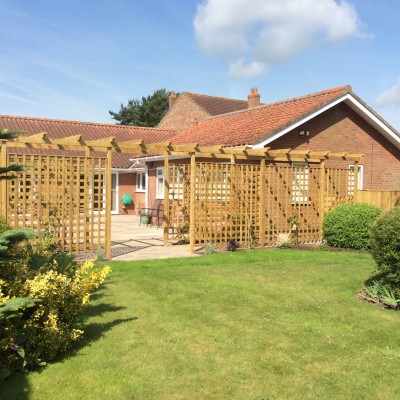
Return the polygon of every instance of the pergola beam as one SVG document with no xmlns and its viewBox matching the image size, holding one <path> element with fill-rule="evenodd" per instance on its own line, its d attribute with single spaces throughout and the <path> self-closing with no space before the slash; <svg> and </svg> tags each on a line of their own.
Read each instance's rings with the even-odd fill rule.
<svg viewBox="0 0 400 400">
<path fill-rule="evenodd" d="M 297 161 L 320 162 L 323 160 L 339 160 L 360 161 L 364 154 L 357 153 L 337 152 L 283 149 L 277 149 L 271 150 L 270 148 L 254 149 L 248 146 L 239 146 L 225 147 L 221 145 L 202 146 L 196 143 L 174 145 L 169 141 L 146 144 L 142 139 L 138 139 L 122 142 L 118 142 L 114 137 L 110 137 L 93 140 L 84 140 L 80 134 L 68 137 L 51 139 L 46 132 L 41 132 L 37 134 L 29 136 L 21 136 L 7 141 L 10 148 L 25 148 L 56 149 L 79 151 L 92 151 L 105 153 L 109 152 L 146 154 L 148 155 L 167 154 L 171 156 L 190 157 L 191 154 L 196 154 L 196 158 L 226 159 L 234 157 L 239 160 L 247 159 L 252 160 L 259 159 L 263 159 L 271 161 Z"/>
</svg>

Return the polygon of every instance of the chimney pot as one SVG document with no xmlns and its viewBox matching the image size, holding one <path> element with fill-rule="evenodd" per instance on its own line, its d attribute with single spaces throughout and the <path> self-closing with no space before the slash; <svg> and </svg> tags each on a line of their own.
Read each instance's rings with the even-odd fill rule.
<svg viewBox="0 0 400 400">
<path fill-rule="evenodd" d="M 254 88 L 251 88 L 250 93 L 248 96 L 248 109 L 256 107 L 260 105 L 260 93 L 259 95 L 258 90 L 255 86 Z"/>
<path fill-rule="evenodd" d="M 171 109 L 177 98 L 176 97 L 174 91 L 171 91 L 169 97 L 169 109 Z"/>
</svg>

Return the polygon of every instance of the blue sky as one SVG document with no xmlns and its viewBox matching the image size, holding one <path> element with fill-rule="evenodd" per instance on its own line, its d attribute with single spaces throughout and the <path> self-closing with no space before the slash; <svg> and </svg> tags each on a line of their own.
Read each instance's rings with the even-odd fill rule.
<svg viewBox="0 0 400 400">
<path fill-rule="evenodd" d="M 400 62 L 399 49 L 400 27 L 400 1 L 386 0 L 228 0 L 23 0 L 0 0 L 0 13 L 2 24 L 0 32 L 0 114 L 113 123 L 108 111 L 116 111 L 131 98 L 141 98 L 160 88 L 181 92 L 185 91 L 246 100 L 250 88 L 258 87 L 263 102 L 270 102 L 349 84 L 359 96 L 400 131 Z"/>
</svg>

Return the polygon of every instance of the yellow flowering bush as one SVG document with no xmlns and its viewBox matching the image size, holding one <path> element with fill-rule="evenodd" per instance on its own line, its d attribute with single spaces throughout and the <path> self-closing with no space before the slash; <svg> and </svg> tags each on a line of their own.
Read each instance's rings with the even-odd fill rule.
<svg viewBox="0 0 400 400">
<path fill-rule="evenodd" d="M 33 350 L 29 355 L 33 364 L 44 360 L 48 361 L 52 359 L 60 352 L 64 351 L 77 339 L 82 335 L 83 331 L 75 328 L 84 306 L 88 302 L 90 294 L 102 283 L 110 271 L 109 266 L 101 269 L 94 269 L 94 261 L 90 259 L 76 269 L 75 275 L 71 278 L 52 270 L 40 274 L 31 279 L 27 280 L 24 286 L 24 290 L 20 295 L 24 297 L 38 298 L 42 300 L 26 323 L 26 327 L 36 333 L 29 337 L 25 345 Z"/>
<path fill-rule="evenodd" d="M 23 370 L 35 367 L 52 360 L 58 354 L 69 348 L 83 333 L 78 323 L 84 307 L 94 290 L 100 286 L 111 270 L 108 266 L 100 268 L 94 265 L 94 260 L 89 260 L 82 264 L 78 264 L 74 258 L 60 252 L 51 240 L 33 243 L 13 244 L 6 255 L 0 255 L 0 380 L 14 370 Z"/>
</svg>

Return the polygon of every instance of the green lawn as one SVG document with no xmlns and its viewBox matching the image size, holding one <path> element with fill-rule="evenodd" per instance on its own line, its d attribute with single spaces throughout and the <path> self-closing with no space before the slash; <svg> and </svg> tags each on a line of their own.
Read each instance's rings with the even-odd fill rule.
<svg viewBox="0 0 400 400">
<path fill-rule="evenodd" d="M 18 377 L 0 388 L 0 399 L 64 400 L 174 399 L 397 399 L 400 392 L 400 340 L 399 331 L 400 313 L 381 309 L 358 300 L 354 293 L 375 268 L 369 254 L 351 253 L 307 252 L 292 250 L 268 250 L 211 255 L 197 258 L 135 262 L 110 262 L 113 271 L 106 285 L 96 293 L 87 311 L 85 339 L 74 350 L 41 372 Z"/>
</svg>

